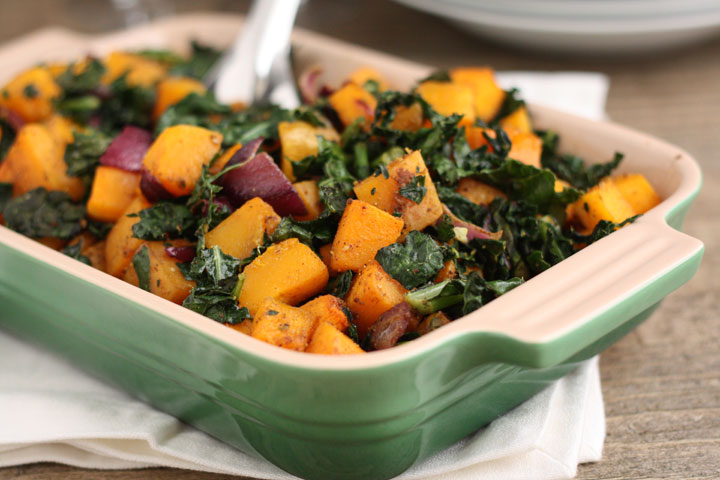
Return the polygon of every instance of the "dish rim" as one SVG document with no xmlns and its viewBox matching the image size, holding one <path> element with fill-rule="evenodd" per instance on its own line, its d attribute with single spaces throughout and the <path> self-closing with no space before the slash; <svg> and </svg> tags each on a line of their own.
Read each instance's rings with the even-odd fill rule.
<svg viewBox="0 0 720 480">
<path fill-rule="evenodd" d="M 294 368 L 318 371 L 352 371 L 379 368 L 425 355 L 428 351 L 441 348 L 464 336 L 479 334 L 493 334 L 531 348 L 545 346 L 582 327 L 598 316 L 702 252 L 702 242 L 670 227 L 666 220 L 692 200 L 701 187 L 701 175 L 699 167 L 689 154 L 669 143 L 613 123 L 586 119 L 545 107 L 529 105 L 533 114 L 555 120 L 572 122 L 596 129 L 606 129 L 614 135 L 629 137 L 652 148 L 673 152 L 676 167 L 681 178 L 676 190 L 659 205 L 631 224 L 581 251 L 478 310 L 411 342 L 386 350 L 363 355 L 335 356 L 332 362 L 327 362 L 327 356 L 287 350 L 270 345 L 231 329 L 208 318 L 135 287 L 106 273 L 88 266 L 0 225 L 0 243 L 25 255 L 87 282 L 95 284 L 113 294 L 157 313 L 220 343 L 266 361 Z M 588 268 L 575 268 L 593 257 L 607 259 L 598 253 L 615 249 L 615 254 L 627 252 L 627 241 L 635 236 L 644 242 L 661 239 L 656 249 L 671 251 L 663 259 L 665 263 L 652 266 L 652 271 L 613 283 L 615 291 L 581 310 L 558 312 L 566 315 L 549 330 L 547 324 L 538 325 L 537 315 L 525 319 L 525 328 L 531 327 L 530 331 L 517 331 L 522 325 L 507 321 L 508 311 L 518 311 L 513 305 L 529 305 L 515 301 L 543 280 L 546 285 L 570 273 L 587 272 Z M 68 30 L 53 28 L 36 31 L 0 47 L 0 54 L 11 49 L 22 50 L 23 46 L 50 35 L 60 42 L 97 42 L 108 48 L 133 48 L 118 43 L 116 39 L 138 30 L 157 31 L 198 18 L 198 13 L 168 18 L 128 31 L 85 36 Z M 311 47 L 321 45 L 331 49 L 353 52 L 400 64 L 406 68 L 427 68 L 409 61 L 296 28 L 292 41 Z M 573 285 L 577 298 L 592 298 L 593 294 L 581 285 Z M 204 19 L 220 19 L 220 15 L 202 14 Z"/>
</svg>

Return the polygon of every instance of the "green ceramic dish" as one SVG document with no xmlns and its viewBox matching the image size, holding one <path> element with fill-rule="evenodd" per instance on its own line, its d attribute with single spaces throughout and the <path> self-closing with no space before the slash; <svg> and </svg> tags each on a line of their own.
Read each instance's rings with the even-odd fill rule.
<svg viewBox="0 0 720 480">
<path fill-rule="evenodd" d="M 538 107 L 532 109 L 536 125 L 559 131 L 565 149 L 597 162 L 611 157 L 616 149 L 626 154 L 623 170 L 644 173 L 665 200 L 640 220 L 593 245 L 481 309 L 426 336 L 390 350 L 356 357 L 331 358 L 287 351 L 259 342 L 82 264 L 0 226 L 0 326 L 61 352 L 79 365 L 165 411 L 246 452 L 262 456 L 287 471 L 311 479 L 383 479 L 391 477 L 493 420 L 622 337 L 648 316 L 663 298 L 690 278 L 697 269 L 704 248 L 701 242 L 676 231 L 702 182 L 696 162 L 674 146 L 615 125 L 590 121 Z M 0 49 L 0 63 L 16 70 L 41 60 L 80 55 L 91 45 L 99 51 L 154 45 L 181 46 L 194 37 L 226 44 L 242 21 L 236 17 L 197 16 L 176 18 L 119 34 L 89 38 L 57 30 L 38 33 Z M 375 64 L 400 88 L 427 73 L 428 68 L 300 31 L 294 38 L 298 63 L 327 65 L 329 79 L 338 78 L 359 65 Z"/>
</svg>

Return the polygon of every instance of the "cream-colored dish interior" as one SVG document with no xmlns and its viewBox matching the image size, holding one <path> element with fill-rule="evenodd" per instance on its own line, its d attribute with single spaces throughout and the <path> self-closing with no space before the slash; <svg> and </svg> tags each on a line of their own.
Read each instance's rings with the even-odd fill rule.
<svg viewBox="0 0 720 480">
<path fill-rule="evenodd" d="M 494 331 L 530 343 L 547 342 L 575 329 L 696 253 L 702 248 L 701 242 L 674 230 L 666 225 L 665 218 L 672 209 L 693 194 L 700 184 L 700 172 L 695 162 L 684 152 L 671 145 L 620 126 L 582 119 L 546 108 L 532 107 L 536 126 L 555 129 L 561 136 L 563 149 L 595 162 L 609 160 L 616 150 L 626 154 L 621 172 L 639 172 L 645 174 L 664 199 L 663 203 L 645 215 L 637 222 L 579 253 L 477 311 L 413 342 L 388 350 L 367 355 L 336 358 L 330 363 L 318 356 L 288 351 L 265 344 L 78 262 L 0 226 L 0 241 L 31 256 L 164 314 L 203 333 L 260 356 L 293 366 L 322 369 L 350 369 L 376 367 L 421 353 L 455 337 L 474 331 Z M 55 29 L 35 33 L 0 48 L 0 84 L 25 67 L 43 62 L 72 60 L 89 53 L 100 55 L 116 49 L 133 49 L 160 47 L 185 50 L 192 38 L 219 46 L 228 45 L 242 24 L 242 18 L 228 15 L 196 14 L 163 20 L 147 26 L 101 36 L 87 36 Z M 299 69 L 318 64 L 323 66 L 326 82 L 337 83 L 356 67 L 373 64 L 398 90 L 407 88 L 433 68 L 347 44 L 305 31 L 295 31 L 293 38 L 296 63 Z"/>
</svg>

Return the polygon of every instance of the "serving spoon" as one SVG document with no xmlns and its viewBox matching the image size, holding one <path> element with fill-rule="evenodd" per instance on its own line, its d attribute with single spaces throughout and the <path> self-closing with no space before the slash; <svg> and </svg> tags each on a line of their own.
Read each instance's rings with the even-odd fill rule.
<svg viewBox="0 0 720 480">
<path fill-rule="evenodd" d="M 288 109 L 297 108 L 300 104 L 290 60 L 290 36 L 301 0 L 254 0 L 242 30 L 236 38 L 233 44 L 206 78 L 206 83 L 221 103 L 243 102 L 249 105 L 275 104 Z"/>
</svg>

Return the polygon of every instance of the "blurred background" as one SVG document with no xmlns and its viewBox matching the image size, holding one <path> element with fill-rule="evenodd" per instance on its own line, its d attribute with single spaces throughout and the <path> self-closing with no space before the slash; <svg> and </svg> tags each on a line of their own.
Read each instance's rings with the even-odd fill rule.
<svg viewBox="0 0 720 480">
<path fill-rule="evenodd" d="M 539 1 L 455 0 L 453 8 L 441 9 L 445 15 L 469 12 L 462 27 L 418 9 L 438 10 L 439 1 L 396 2 L 379 0 L 308 0 L 301 8 L 297 26 L 436 67 L 467 65 L 490 65 L 499 70 L 557 71 L 570 70 L 603 72 L 611 81 L 606 111 L 612 120 L 678 144 L 698 160 L 704 172 L 705 186 L 686 220 L 686 232 L 705 241 L 707 252 L 698 276 L 664 302 L 663 307 L 647 322 L 600 357 L 608 427 L 604 459 L 601 463 L 581 466 L 578 478 L 716 478 L 720 467 L 720 296 L 720 254 L 716 254 L 720 238 L 720 71 L 719 0 L 550 0 L 548 10 L 536 11 Z M 251 2 L 247 0 L 0 0 L 0 43 L 44 27 L 60 26 L 83 32 L 103 32 L 168 15 L 199 11 L 246 12 Z M 74 468 L 54 466 L 55 479 L 70 476 Z M 29 479 L 42 471 L 22 466 Z M 586 9 L 579 13 L 562 7 L 574 4 Z M 468 34 L 468 30 L 480 31 L 494 39 Z M 512 4 L 519 5 L 520 12 L 502 11 Z M 683 18 L 679 8 L 697 9 Z M 627 32 L 635 26 L 641 38 Z M 478 12 L 478 4 L 487 6 L 488 11 Z M 124 478 L 120 471 L 111 478 Z M 678 46 L 684 40 L 695 42 Z"/>
</svg>

